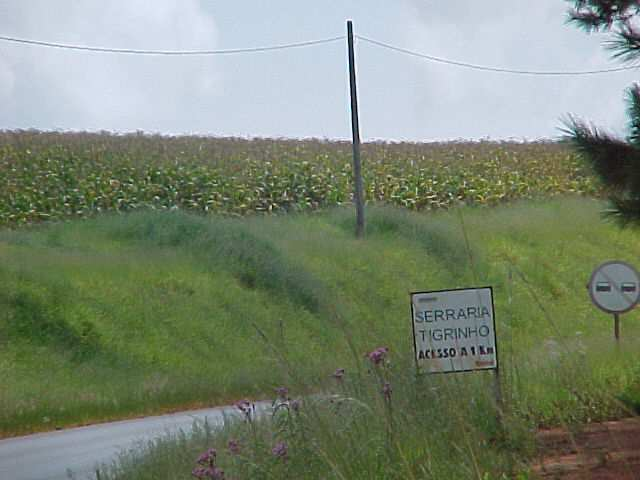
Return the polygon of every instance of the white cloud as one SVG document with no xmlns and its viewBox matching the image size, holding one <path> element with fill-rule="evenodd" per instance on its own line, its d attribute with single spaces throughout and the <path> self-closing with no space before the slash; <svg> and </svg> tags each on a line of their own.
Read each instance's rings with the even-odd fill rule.
<svg viewBox="0 0 640 480">
<path fill-rule="evenodd" d="M 578 70 L 617 66 L 602 48 L 603 35 L 590 36 L 565 23 L 567 3 L 560 0 L 484 0 L 357 0 L 307 3 L 293 0 L 214 2 L 203 0 L 0 0 L 0 34 L 88 45 L 149 49 L 211 49 L 278 44 L 327 37 L 343 31 L 343 18 L 354 18 L 357 33 L 389 43 L 437 56 L 480 64 L 525 69 Z M 198 132 L 224 135 L 309 136 L 348 137 L 350 133 L 344 43 L 253 55 L 179 58 L 135 57 L 75 52 L 12 45 L 2 42 L 0 46 L 0 128 L 44 128 L 142 130 L 170 133 Z M 613 131 L 622 131 L 625 121 L 623 92 L 635 79 L 635 72 L 587 77 L 524 77 L 485 73 L 427 62 L 357 41 L 357 54 L 362 134 L 364 138 L 412 139 L 557 137 L 562 116 L 570 112 Z"/>
<path fill-rule="evenodd" d="M 0 100 L 4 105 L 8 105 L 12 97 L 15 84 L 15 76 L 7 60 L 3 56 L 0 51 Z"/>
<path fill-rule="evenodd" d="M 569 112 L 605 125 L 612 130 L 621 130 L 624 122 L 624 105 L 621 92 L 631 83 L 634 72 L 584 77 L 526 77 L 487 73 L 431 63 L 416 59 L 408 59 L 425 87 L 414 91 L 413 102 L 407 100 L 418 122 L 424 126 L 417 136 L 447 138 L 455 138 L 460 131 L 467 137 L 546 137 L 559 135 L 560 117 Z M 479 2 L 463 0 L 440 2 L 421 0 L 405 0 L 406 22 L 402 44 L 432 55 L 483 65 L 530 70 L 587 70 L 619 66 L 610 60 L 601 45 L 604 35 L 588 36 L 565 22 L 568 3 L 557 0 L 517 0 L 510 2 Z"/>
<path fill-rule="evenodd" d="M 35 126 L 83 129 L 101 129 L 171 131 L 179 124 L 182 131 L 198 130 L 205 124 L 207 112 L 213 108 L 221 80 L 215 61 L 208 57 L 149 57 L 75 52 L 4 44 L 2 48 L 5 60 L 0 76 L 0 90 L 13 78 L 19 79 L 13 86 L 11 107 L 0 110 L 0 127 Z M 142 49 L 214 49 L 218 35 L 215 22 L 197 0 L 160 0 L 74 1 L 31 0 L 27 1 L 5 1 L 0 6 L 0 31 L 8 35 L 64 43 Z M 185 105 L 197 106 L 186 110 Z"/>
</svg>

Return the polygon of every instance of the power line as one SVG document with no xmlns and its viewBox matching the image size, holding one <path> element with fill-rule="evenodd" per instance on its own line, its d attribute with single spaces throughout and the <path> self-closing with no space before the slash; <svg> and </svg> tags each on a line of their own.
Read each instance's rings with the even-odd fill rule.
<svg viewBox="0 0 640 480">
<path fill-rule="evenodd" d="M 245 48 L 210 50 L 154 50 L 99 47 L 59 43 L 5 36 L 0 36 L 0 41 L 36 46 L 79 51 L 119 54 L 168 56 L 193 56 L 226 55 L 265 52 L 308 47 L 343 41 L 346 37 L 340 36 L 316 40 L 285 44 Z M 513 69 L 475 64 L 438 57 L 399 47 L 363 36 L 355 35 L 358 39 L 376 46 L 411 56 L 434 62 L 471 69 L 488 72 L 535 76 L 577 76 L 592 75 L 634 70 L 638 69 L 640 66 L 624 66 L 605 69 L 578 71 L 545 71 Z"/>
<path fill-rule="evenodd" d="M 365 37 L 357 35 L 357 38 L 365 42 L 387 49 L 408 55 L 428 60 L 434 62 L 488 72 L 503 73 L 520 75 L 541 76 L 579 76 L 600 74 L 634 70 L 640 67 L 640 66 L 627 66 L 605 69 L 582 71 L 547 71 L 523 70 L 486 66 L 451 60 L 420 53 L 385 43 Z"/>
<path fill-rule="evenodd" d="M 269 46 L 246 48 L 215 50 L 149 50 L 99 47 L 75 45 L 58 43 L 4 36 L 0 36 L 0 40 L 20 44 L 61 49 L 102 53 L 123 54 L 140 55 L 185 56 L 225 55 L 264 52 L 297 48 L 308 47 L 340 41 L 347 37 L 342 36 L 310 41 Z"/>
</svg>

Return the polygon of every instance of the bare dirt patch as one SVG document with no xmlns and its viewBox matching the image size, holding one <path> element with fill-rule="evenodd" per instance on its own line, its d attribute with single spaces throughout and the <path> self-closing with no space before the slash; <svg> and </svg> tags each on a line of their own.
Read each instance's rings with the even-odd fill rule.
<svg viewBox="0 0 640 480">
<path fill-rule="evenodd" d="M 564 429 L 542 430 L 537 437 L 540 449 L 540 455 L 533 467 L 533 472 L 537 478 L 548 479 L 575 480 L 640 480 L 640 417 L 589 425 L 576 432 L 571 433 Z"/>
</svg>

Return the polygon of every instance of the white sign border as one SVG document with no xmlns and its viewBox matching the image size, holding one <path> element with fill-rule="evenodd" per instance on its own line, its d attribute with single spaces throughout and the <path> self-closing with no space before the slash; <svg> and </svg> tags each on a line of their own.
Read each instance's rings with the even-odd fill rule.
<svg viewBox="0 0 640 480">
<path fill-rule="evenodd" d="M 477 287 L 470 287 L 447 289 L 424 291 L 415 291 L 409 293 L 411 312 L 411 318 L 414 353 L 414 360 L 418 374 L 434 375 L 435 374 L 445 374 L 466 373 L 480 371 L 492 371 L 499 372 L 499 353 L 497 337 L 495 313 L 495 306 L 492 286 L 481 286 Z M 495 355 L 495 366 L 463 370 L 443 371 L 423 371 L 420 367 L 417 356 L 417 347 L 415 329 L 415 313 L 413 303 L 413 295 L 430 294 L 450 292 L 476 290 L 488 289 L 489 288 L 491 300 Z"/>
<path fill-rule="evenodd" d="M 628 308 L 624 310 L 612 310 L 602 307 L 595 299 L 592 290 L 592 285 L 596 275 L 603 267 L 613 264 L 620 264 L 626 266 L 635 273 L 636 277 L 640 280 L 640 275 L 634 266 L 627 262 L 619 260 L 612 260 L 601 263 L 593 271 L 587 285 L 589 295 L 592 302 L 595 306 L 606 313 L 615 314 L 619 314 L 626 313 L 634 309 L 640 301 L 640 289 L 636 301 Z"/>
</svg>

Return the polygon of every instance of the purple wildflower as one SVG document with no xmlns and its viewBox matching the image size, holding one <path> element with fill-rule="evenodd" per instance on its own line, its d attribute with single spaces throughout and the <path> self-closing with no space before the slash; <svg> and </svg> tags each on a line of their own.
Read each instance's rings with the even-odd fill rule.
<svg viewBox="0 0 640 480">
<path fill-rule="evenodd" d="M 208 469 L 204 467 L 199 466 L 199 467 L 194 468 L 191 473 L 192 475 L 193 476 L 199 479 L 203 479 L 206 478 Z"/>
<path fill-rule="evenodd" d="M 193 476 L 199 479 L 224 480 L 225 476 L 224 471 L 215 466 L 217 452 L 214 448 L 210 448 L 198 457 L 197 462 L 200 466 L 195 467 L 192 471 L 192 476 Z"/>
<path fill-rule="evenodd" d="M 387 400 L 387 401 L 391 401 L 392 388 L 390 383 L 389 382 L 385 382 L 382 389 L 382 392 Z"/>
<path fill-rule="evenodd" d="M 272 448 L 272 452 L 273 456 L 286 460 L 288 454 L 288 450 L 287 445 L 285 442 L 279 442 Z"/>
<path fill-rule="evenodd" d="M 213 466 L 205 467 L 200 466 L 192 469 L 192 476 L 199 479 L 224 480 L 225 478 L 225 474 L 223 470 L 217 467 Z"/>
<path fill-rule="evenodd" d="M 374 365 L 379 365 L 384 361 L 389 350 L 388 347 L 379 347 L 366 355 L 369 359 Z"/>
<path fill-rule="evenodd" d="M 213 448 L 209 448 L 208 450 L 200 455 L 196 461 L 198 464 L 205 465 L 212 465 L 215 461 L 217 455 L 217 451 Z"/>
<path fill-rule="evenodd" d="M 225 478 L 225 474 L 223 470 L 217 467 L 213 466 L 211 466 L 207 471 L 208 478 L 212 480 L 224 480 Z"/>
<path fill-rule="evenodd" d="M 280 400 L 287 400 L 288 396 L 288 388 L 286 387 L 278 387 L 276 390 L 277 395 Z"/>
<path fill-rule="evenodd" d="M 240 453 L 241 449 L 241 447 L 239 441 L 235 439 L 231 439 L 228 443 L 228 448 L 229 452 L 233 455 L 236 455 Z"/>
<path fill-rule="evenodd" d="M 333 378 L 340 382 L 343 378 L 345 373 L 345 369 L 343 368 L 338 368 L 332 375 Z"/>
</svg>

